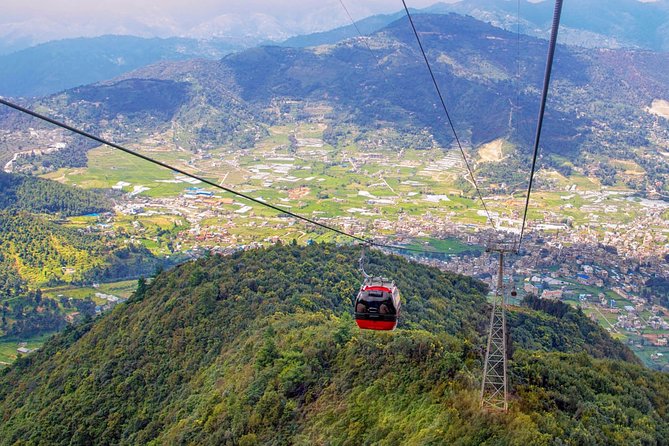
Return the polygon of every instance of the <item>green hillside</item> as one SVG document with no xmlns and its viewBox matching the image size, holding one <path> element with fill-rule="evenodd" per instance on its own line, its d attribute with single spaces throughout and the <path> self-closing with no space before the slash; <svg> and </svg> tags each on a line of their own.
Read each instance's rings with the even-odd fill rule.
<svg viewBox="0 0 669 446">
<path fill-rule="evenodd" d="M 82 281 L 87 271 L 103 264 L 102 253 L 105 248 L 104 244 L 95 237 L 53 223 L 43 218 L 26 213 L 0 212 L 0 241 L 3 247 L 0 262 L 5 270 L 13 270 L 18 277 L 33 286 L 53 285 L 59 282 Z M 5 288 L 0 281 L 0 289 Z"/>
<path fill-rule="evenodd" d="M 31 288 L 61 284 L 139 276 L 153 273 L 160 262 L 145 248 L 131 244 L 121 245 L 118 241 L 54 223 L 46 218 L 23 212 L 0 211 L 0 243 L 3 247 L 0 256 L 0 299 L 8 295 L 15 294 L 23 289 L 23 285 L 27 285 Z"/>
<path fill-rule="evenodd" d="M 65 326 L 67 314 L 76 310 L 81 314 L 94 314 L 95 305 L 92 301 L 70 302 L 66 299 L 42 298 L 41 288 L 66 284 L 78 285 L 150 275 L 166 261 L 158 259 L 145 247 L 121 241 L 112 235 L 104 235 L 92 225 L 82 229 L 63 224 L 63 217 L 111 211 L 112 201 L 103 193 L 75 188 L 52 181 L 21 175 L 0 173 L 0 335 L 0 341 L 5 336 L 23 337 L 58 330 Z M 57 214 L 61 219 L 55 219 L 48 214 Z"/>
<path fill-rule="evenodd" d="M 119 278 L 151 274 L 159 263 L 147 249 L 128 244 L 121 244 L 112 237 L 99 234 L 92 230 L 85 231 L 60 224 L 47 214 L 55 214 L 64 217 L 112 211 L 112 200 L 101 192 L 81 189 L 51 181 L 24 175 L 9 174 L 0 172 L 0 280 L 0 300 L 23 293 L 26 286 L 33 289 L 47 285 Z"/>
<path fill-rule="evenodd" d="M 42 297 L 41 288 L 63 284 L 79 284 L 150 275 L 163 263 L 143 247 L 130 244 L 124 246 L 113 240 L 58 224 L 44 217 L 21 211 L 0 211 L 0 307 L 1 311 L 0 328 L 0 341 L 4 335 L 22 337 L 61 329 L 65 326 L 66 314 L 76 310 L 83 314 L 94 314 L 95 304 L 91 301 L 86 302 L 77 300 L 71 302 Z"/>
<path fill-rule="evenodd" d="M 480 413 L 478 399 L 487 306 L 483 284 L 373 251 L 369 271 L 395 278 L 405 301 L 398 330 L 389 334 L 358 331 L 350 315 L 351 300 L 360 282 L 356 249 L 329 245 L 306 246 L 280 246 L 191 262 L 158 276 L 150 285 L 140 284 L 136 297 L 93 322 L 68 329 L 47 343 L 41 351 L 20 360 L 0 374 L 0 444 L 126 444 L 299 445 L 426 444 L 494 445 L 547 444 L 667 444 L 669 377 L 624 360 L 595 359 L 585 353 L 582 342 L 571 342 L 565 353 L 551 352 L 565 347 L 540 335 L 530 341 L 515 339 L 515 353 L 510 365 L 512 407 L 508 416 Z M 598 353 L 619 357 L 629 350 L 600 331 L 587 342 Z M 540 330 L 567 317 L 581 325 L 578 312 L 554 316 L 526 308 L 520 312 L 536 316 L 533 330 Z M 562 335 L 573 340 L 583 335 L 575 329 Z"/>
<path fill-rule="evenodd" d="M 0 171 L 0 209 L 17 209 L 37 213 L 59 214 L 63 216 L 81 215 L 109 211 L 113 208 L 110 199 L 98 192 L 74 188 L 56 182 L 24 175 L 10 174 Z"/>
</svg>

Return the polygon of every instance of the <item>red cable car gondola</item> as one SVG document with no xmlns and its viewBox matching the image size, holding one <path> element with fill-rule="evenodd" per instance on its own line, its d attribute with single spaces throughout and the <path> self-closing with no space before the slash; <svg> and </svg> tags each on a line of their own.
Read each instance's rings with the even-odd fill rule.
<svg viewBox="0 0 669 446">
<path fill-rule="evenodd" d="M 358 327 L 362 329 L 381 330 L 393 330 L 396 326 L 401 304 L 399 291 L 395 283 L 383 278 L 367 278 L 361 287 L 354 304 L 355 318 Z"/>
</svg>

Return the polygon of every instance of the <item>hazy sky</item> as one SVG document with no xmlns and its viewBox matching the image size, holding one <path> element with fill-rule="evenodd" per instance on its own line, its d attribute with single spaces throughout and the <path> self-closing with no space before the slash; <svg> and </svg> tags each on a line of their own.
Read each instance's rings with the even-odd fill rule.
<svg viewBox="0 0 669 446">
<path fill-rule="evenodd" d="M 207 38 L 215 35 L 219 37 L 251 38 L 262 35 L 273 40 L 280 40 L 294 35 L 326 30 L 350 23 L 348 18 L 339 0 L 0 0 L 0 54 L 9 52 L 46 41 L 74 37 L 89 37 L 107 34 L 127 34 L 148 37 L 186 36 Z M 373 14 L 396 12 L 403 8 L 401 0 L 343 0 L 354 19 L 358 20 Z M 422 8 L 434 4 L 440 0 L 406 0 L 410 7 Z M 441 0 L 452 3 L 457 0 Z"/>
<path fill-rule="evenodd" d="M 325 29 L 343 24 L 346 15 L 338 0 L 61 0 L 2 0 L 2 12 L 0 16 L 0 25 L 11 25 L 12 29 L 19 33 L 21 24 L 25 25 L 24 31 L 31 27 L 42 33 L 49 24 L 71 34 L 79 32 L 83 34 L 117 32 L 126 29 L 130 32 L 135 28 L 144 35 L 153 33 L 159 35 L 186 33 L 190 29 L 219 16 L 233 14 L 247 15 L 266 14 L 279 20 L 289 28 L 316 28 Z M 398 11 L 403 7 L 400 0 L 343 0 L 354 18 L 363 18 L 373 13 Z M 409 6 L 424 7 L 433 4 L 437 0 L 408 0 Z M 5 26 L 5 32 L 0 31 L 0 37 L 8 32 Z"/>
<path fill-rule="evenodd" d="M 118 16 L 153 15 L 170 18 L 179 21 L 194 23 L 215 15 L 234 13 L 264 13 L 276 16 L 300 16 L 309 12 L 332 8 L 342 8 L 338 0 L 194 0 L 188 1 L 178 0 L 8 0 L 2 0 L 2 21 L 21 21 L 39 16 L 58 20 L 65 19 L 102 18 Z M 344 2 L 351 12 L 369 13 L 397 11 L 402 8 L 401 1 L 387 0 L 349 0 Z M 436 3 L 436 0 L 410 0 L 406 2 L 411 6 L 422 7 Z"/>
<path fill-rule="evenodd" d="M 58 38 L 110 34 L 129 34 L 161 37 L 187 35 L 200 37 L 209 36 L 212 30 L 223 30 L 223 34 L 239 30 L 244 36 L 262 29 L 275 37 L 326 30 L 349 23 L 339 0 L 0 0 L 0 47 L 19 41 L 35 43 Z M 395 12 L 402 9 L 402 0 L 343 0 L 355 20 L 377 13 Z M 439 0 L 406 0 L 410 7 L 422 8 L 435 3 Z M 450 4 L 458 0 L 440 0 Z M 657 0 L 637 0 L 648 2 Z M 534 2 L 546 0 L 528 0 Z"/>
</svg>

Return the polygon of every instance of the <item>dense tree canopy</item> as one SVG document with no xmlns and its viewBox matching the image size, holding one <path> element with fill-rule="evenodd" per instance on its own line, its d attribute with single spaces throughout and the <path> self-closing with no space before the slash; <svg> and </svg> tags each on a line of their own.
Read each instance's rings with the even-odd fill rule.
<svg viewBox="0 0 669 446">
<path fill-rule="evenodd" d="M 131 244 L 119 244 L 115 239 L 56 224 L 44 217 L 21 211 L 0 211 L 0 302 L 2 313 L 0 321 L 0 335 L 29 335 L 61 329 L 65 324 L 65 308 L 54 300 L 46 299 L 37 303 L 34 297 L 40 288 L 68 283 L 81 284 L 130 278 L 151 274 L 166 263 L 155 257 L 143 246 Z M 87 312 L 77 308 L 83 315 Z"/>
<path fill-rule="evenodd" d="M 64 216 L 81 215 L 108 211 L 112 208 L 111 201 L 101 193 L 71 187 L 56 182 L 28 176 L 0 172 L 0 209 L 18 209 L 38 213 L 60 214 Z"/>
<path fill-rule="evenodd" d="M 2 313 L 0 321 L 0 335 L 28 335 L 62 329 L 65 324 L 64 308 L 48 298 L 43 302 L 36 302 L 34 297 L 41 287 L 58 285 L 68 283 L 79 284 L 130 278 L 151 274 L 166 262 L 155 257 L 146 247 L 121 242 L 113 236 L 105 236 L 89 228 L 79 229 L 55 223 L 53 217 L 44 214 L 54 213 L 62 217 L 111 210 L 111 201 L 102 193 L 83 190 L 52 181 L 26 176 L 0 173 L 0 301 Z"/>
<path fill-rule="evenodd" d="M 509 362 L 513 399 L 509 416 L 480 413 L 478 399 L 487 305 L 483 284 L 376 252 L 370 254 L 370 272 L 394 278 L 403 293 L 404 304 L 399 329 L 392 333 L 360 332 L 350 315 L 351 302 L 360 281 L 354 249 L 327 244 L 307 247 L 280 246 L 223 257 L 215 256 L 182 265 L 139 287 L 135 297 L 99 319 L 68 329 L 47 343 L 43 349 L 0 373 L 0 444 L 210 444 L 214 445 L 293 444 L 416 444 L 509 445 L 532 444 L 667 444 L 669 377 L 623 360 L 592 359 L 584 343 L 604 344 L 593 351 L 618 357 L 625 348 L 604 335 L 566 344 L 556 354 L 553 344 L 516 339 L 514 358 Z M 560 318 L 525 307 L 523 314 L 534 315 L 532 330 L 540 333 Z M 570 336 L 584 336 L 577 329 Z"/>
</svg>

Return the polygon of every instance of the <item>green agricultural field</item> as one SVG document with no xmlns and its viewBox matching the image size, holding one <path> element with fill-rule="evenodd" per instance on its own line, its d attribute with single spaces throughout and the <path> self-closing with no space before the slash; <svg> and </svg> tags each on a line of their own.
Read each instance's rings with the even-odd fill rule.
<svg viewBox="0 0 669 446">
<path fill-rule="evenodd" d="M 136 291 L 137 287 L 137 280 L 130 280 L 128 281 L 124 281 L 108 283 L 101 283 L 99 287 L 100 292 L 108 294 L 112 294 L 122 298 L 130 298 L 132 294 Z"/>
<path fill-rule="evenodd" d="M 657 347 L 646 345 L 638 347 L 634 344 L 631 348 L 635 354 L 639 357 L 646 366 L 653 369 L 662 369 L 669 365 L 669 349 L 665 347 Z M 661 356 L 657 355 L 659 352 Z"/>
<path fill-rule="evenodd" d="M 33 350 L 41 347 L 44 343 L 53 333 L 49 333 L 26 338 L 10 337 L 0 337 L 0 369 L 1 369 L 11 364 L 16 360 L 19 354 L 17 350 L 24 342 L 26 348 Z"/>
<path fill-rule="evenodd" d="M 85 228 L 94 224 L 97 222 L 97 217 L 93 216 L 77 216 L 73 217 L 70 217 L 65 224 L 66 226 L 78 228 Z"/>
<path fill-rule="evenodd" d="M 150 216 L 143 216 L 141 222 L 146 226 L 151 226 L 162 229 L 170 229 L 176 226 L 183 226 L 185 222 L 183 218 L 179 216 L 169 215 L 152 215 Z"/>
<path fill-rule="evenodd" d="M 617 321 L 617 314 L 602 312 L 592 308 L 588 308 L 583 310 L 585 314 L 590 317 L 595 317 L 600 325 L 604 328 L 609 330 Z"/>
<path fill-rule="evenodd" d="M 480 253 L 483 252 L 483 248 L 479 246 L 471 245 L 462 242 L 461 240 L 453 238 L 444 239 L 426 238 L 418 238 L 412 243 L 404 246 L 410 249 L 419 249 L 428 251 L 432 251 L 436 253 L 442 253 L 452 255 L 457 255 L 466 252 L 476 252 Z"/>
<path fill-rule="evenodd" d="M 60 295 L 70 298 L 77 299 L 82 299 L 91 298 L 97 305 L 108 302 L 95 296 L 96 293 L 111 294 L 123 298 L 129 298 L 136 289 L 137 285 L 137 281 L 131 280 L 129 281 L 124 281 L 100 284 L 98 288 L 77 286 L 61 286 L 43 289 L 43 296 L 52 299 L 58 300 Z"/>
<path fill-rule="evenodd" d="M 127 192 L 132 192 L 135 186 L 143 186 L 151 189 L 142 193 L 153 197 L 172 196 L 180 193 L 187 187 L 192 187 L 187 183 L 167 183 L 158 181 L 172 181 L 176 177 L 173 172 L 119 151 L 105 147 L 99 147 L 88 152 L 88 168 L 60 169 L 43 177 L 88 189 L 93 188 L 109 189 L 120 182 L 131 183 L 122 189 Z M 150 155 L 166 162 L 181 160 L 168 152 L 161 152 L 157 154 L 150 153 Z M 179 155 L 183 159 L 183 154 Z"/>
<path fill-rule="evenodd" d="M 92 287 L 62 286 L 44 289 L 43 291 L 43 296 L 55 300 L 59 300 L 61 296 L 74 299 L 85 299 L 90 298 L 97 304 L 106 303 L 106 300 L 98 298 L 94 294 L 101 291 Z"/>
<path fill-rule="evenodd" d="M 160 250 L 160 244 L 155 241 L 148 239 L 140 239 L 140 243 L 149 250 L 154 253 L 159 252 Z"/>
<path fill-rule="evenodd" d="M 610 299 L 615 299 L 618 307 L 621 307 L 625 305 L 633 305 L 630 301 L 623 299 L 616 293 L 614 291 L 594 286 L 584 285 L 572 280 L 564 278 L 560 279 L 570 284 L 569 287 L 576 295 L 581 294 L 590 294 L 596 297 L 601 293 L 603 293 Z"/>
<path fill-rule="evenodd" d="M 312 218 L 325 218 L 350 216 L 364 222 L 377 218 L 395 220 L 401 213 L 417 217 L 430 213 L 437 218 L 448 218 L 455 222 L 483 226 L 487 224 L 487 217 L 478 214 L 482 207 L 471 189 L 463 193 L 463 167 L 453 163 L 453 152 L 440 149 L 422 150 L 406 149 L 400 153 L 378 149 L 372 157 L 355 145 L 334 149 L 326 145 L 322 147 L 300 147 L 294 154 L 290 149 L 289 137 L 322 139 L 324 127 L 314 124 L 302 123 L 271 127 L 268 136 L 253 148 L 240 151 L 218 148 L 205 157 L 184 151 L 173 151 L 157 148 L 145 150 L 147 154 L 200 175 L 217 180 L 240 191 L 289 211 Z M 599 182 L 576 173 L 569 178 L 552 171 L 540 171 L 540 177 L 550 180 L 553 191 L 536 191 L 532 198 L 529 220 L 545 223 L 561 223 L 569 218 L 575 226 L 598 221 L 625 222 L 634 218 L 641 205 L 613 196 L 588 196 L 583 193 L 602 191 Z M 174 173 L 109 148 L 102 147 L 90 151 L 88 169 L 61 169 L 47 177 L 79 186 L 109 188 L 121 181 L 131 184 L 122 189 L 128 193 L 138 186 L 149 188 L 139 194 L 145 197 L 162 198 L 179 196 L 192 184 L 167 182 L 175 179 Z M 169 255 L 178 232 L 191 226 L 178 221 L 179 217 L 165 215 L 142 217 L 116 216 L 115 227 L 136 238 L 156 255 Z M 246 242 L 275 236 L 292 237 L 294 229 L 281 233 L 274 228 L 277 224 L 284 226 L 286 220 L 276 220 L 276 211 L 235 198 L 237 202 L 252 205 L 252 210 L 242 215 L 231 215 L 237 227 L 231 232 Z M 506 217 L 514 217 L 513 210 L 521 210 L 524 194 L 520 191 L 511 197 L 487 201 L 489 210 Z M 219 218 L 206 217 L 200 224 L 203 228 L 227 228 L 227 215 L 224 222 Z M 96 221 L 88 217 L 74 217 L 68 225 L 84 228 Z M 503 143 L 487 149 L 498 151 L 485 156 L 504 155 L 513 148 Z M 599 207 L 616 206 L 622 211 L 615 213 L 593 212 L 592 207 L 596 201 Z M 447 195 L 448 201 L 430 202 L 425 199 L 426 194 Z M 237 211 L 238 205 L 221 205 L 216 210 Z M 234 198 L 229 194 L 216 190 L 217 197 Z M 443 161 L 449 166 L 430 171 L 425 168 L 440 166 Z M 296 224 L 296 231 L 309 232 L 309 228 Z M 393 203 L 375 203 L 374 199 L 391 199 Z M 256 219 L 271 219 L 262 228 Z M 278 165 L 291 165 L 287 170 L 276 170 Z M 163 208 L 150 206 L 146 208 L 159 212 Z M 265 173 L 263 178 L 251 178 L 259 174 L 252 171 Z M 248 228 L 243 227 L 252 221 L 257 223 Z M 276 159 L 289 156 L 293 161 Z"/>
</svg>

